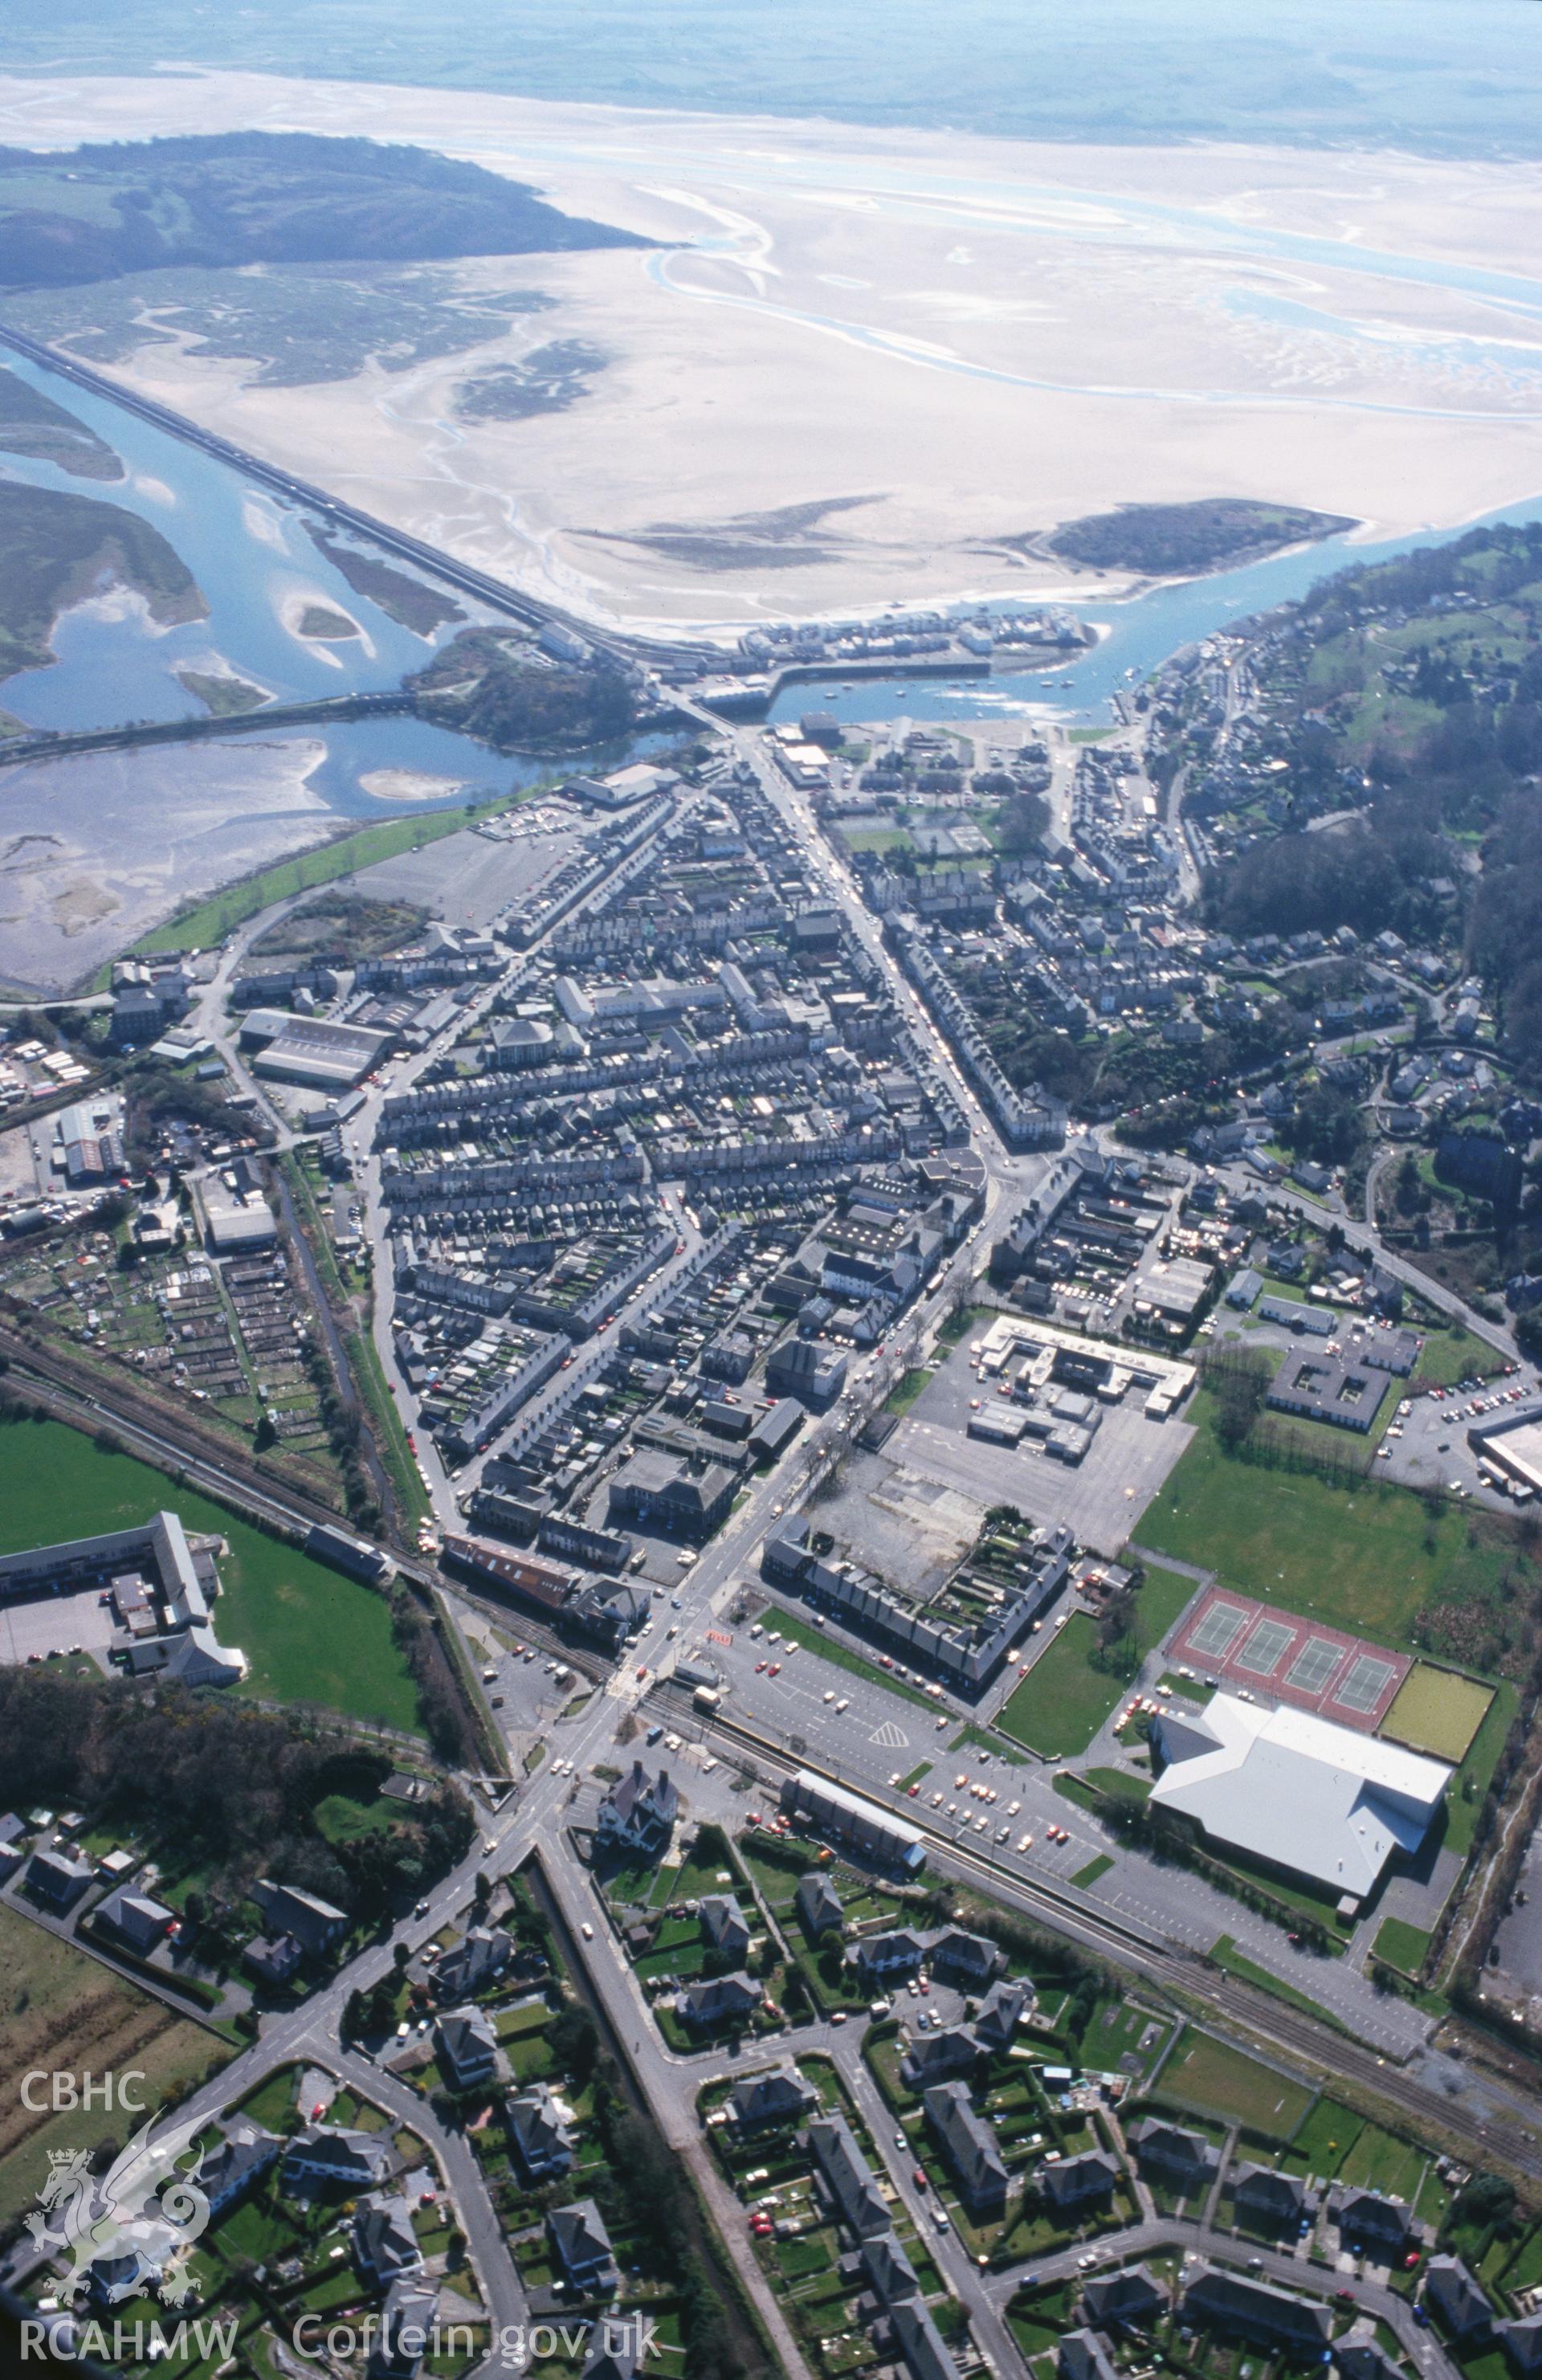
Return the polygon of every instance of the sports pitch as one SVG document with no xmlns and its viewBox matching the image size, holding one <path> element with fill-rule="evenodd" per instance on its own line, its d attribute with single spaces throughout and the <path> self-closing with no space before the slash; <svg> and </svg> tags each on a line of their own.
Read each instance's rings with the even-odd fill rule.
<svg viewBox="0 0 1542 2380">
<path fill-rule="evenodd" d="M 1477 1682 L 1424 1662 L 1415 1663 L 1399 1689 L 1378 1732 L 1415 1750 L 1457 1765 L 1465 1755 L 1493 1700 L 1492 1689 Z"/>
</svg>

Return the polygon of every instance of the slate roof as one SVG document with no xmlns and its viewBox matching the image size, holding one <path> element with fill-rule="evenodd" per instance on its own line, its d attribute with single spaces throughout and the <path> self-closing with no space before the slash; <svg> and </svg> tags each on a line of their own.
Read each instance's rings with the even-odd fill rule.
<svg viewBox="0 0 1542 2380">
<path fill-rule="evenodd" d="M 874 2177 L 844 2117 L 820 2118 L 809 2125 L 809 2143 L 814 2156 L 845 2224 L 861 2238 L 892 2228 L 892 2216 Z"/>
<path fill-rule="evenodd" d="M 558 2112 L 550 2085 L 539 2082 L 505 2102 L 505 2124 L 522 2167 L 533 2177 L 568 2168 L 572 2162 L 573 2143 L 566 2124 Z"/>
<path fill-rule="evenodd" d="M 736 1956 L 742 1956 L 750 1940 L 750 1927 L 737 1898 L 731 1894 L 717 1894 L 704 1897 L 698 1906 L 702 1933 L 712 1947 Z"/>
<path fill-rule="evenodd" d="M 1332 2322 L 1328 2306 L 1258 2280 L 1215 2267 L 1206 2267 L 1195 2273 L 1183 2289 L 1182 2309 L 1185 2319 L 1230 2325 L 1253 2338 L 1277 2338 L 1320 2351 L 1329 2342 Z"/>
<path fill-rule="evenodd" d="M 1040 2168 L 1038 2178 L 1047 2197 L 1058 2207 L 1074 2205 L 1094 2198 L 1111 2196 L 1120 2170 L 1114 2160 L 1103 2152 L 1092 2151 Z"/>
<path fill-rule="evenodd" d="M 611 2263 L 613 2251 L 602 2218 L 593 2199 L 587 2199 L 552 2211 L 545 2219 L 552 2248 L 568 2275 L 572 2277 Z"/>
<path fill-rule="evenodd" d="M 1220 2168 L 1220 2150 L 1204 2135 L 1154 2116 L 1146 2118 L 1130 2128 L 1127 2137 L 1142 2166 L 1152 2166 L 1163 2174 L 1194 2186 L 1210 2181 Z"/>
<path fill-rule="evenodd" d="M 699 2025 L 713 2024 L 735 2016 L 746 2016 L 758 2007 L 763 1996 L 763 1986 L 742 1971 L 727 1975 L 702 1979 L 685 1987 L 677 1996 L 677 2010 L 684 2022 Z"/>
<path fill-rule="evenodd" d="M 1083 2284 L 1083 2300 L 1090 2324 L 1100 2329 L 1118 2325 L 1146 2325 L 1168 2304 L 1172 2293 L 1166 2284 L 1157 2279 L 1143 2263 L 1111 2273 L 1090 2276 Z"/>
<path fill-rule="evenodd" d="M 1296 2223 L 1313 2204 L 1304 2179 L 1251 2162 L 1234 2168 L 1232 2179 L 1233 2202 L 1237 2212 L 1279 2224 Z"/>
<path fill-rule="evenodd" d="M 975 2037 L 967 2027 L 954 2026 L 935 2033 L 918 2034 L 910 2041 L 900 2065 L 901 2080 L 914 2091 L 973 2070 L 977 2055 Z"/>
<path fill-rule="evenodd" d="M 999 1979 L 991 1987 L 981 2005 L 974 2025 L 977 2041 L 985 2048 L 995 2051 L 1009 2047 L 1020 2024 L 1031 2014 L 1036 1998 L 1033 1985 L 1025 1980 Z"/>
<path fill-rule="evenodd" d="M 957 1927 L 949 1927 L 934 1937 L 929 1947 L 933 1973 L 983 1985 L 994 1979 L 1006 1963 L 1006 1953 L 992 1939 Z"/>
<path fill-rule="evenodd" d="M 809 1932 L 816 1935 L 843 1925 L 844 1921 L 844 1905 L 826 1875 L 813 1873 L 802 1876 L 796 1889 L 795 1900 L 798 1910 Z"/>
<path fill-rule="evenodd" d="M 356 2257 L 362 2269 L 382 2286 L 400 2272 L 412 2269 L 422 2262 L 409 2207 L 400 2192 L 367 2203 L 357 2211 L 353 2224 L 353 2241 Z"/>
<path fill-rule="evenodd" d="M 817 2091 L 799 2072 L 790 2058 L 771 2069 L 738 2081 L 729 2097 L 729 2107 L 737 2124 L 747 2127 L 764 2123 L 800 2121 L 820 2104 Z"/>
<path fill-rule="evenodd" d="M 1439 2254 L 1430 2258 L 1426 2268 L 1425 2297 L 1433 2301 L 1449 2329 L 1460 2338 L 1486 2328 L 1492 2322 L 1492 2310 L 1481 2289 L 1461 2259 L 1448 2254 Z"/>
<path fill-rule="evenodd" d="M 506 1927 L 473 1926 L 462 1942 L 444 1953 L 436 1965 L 432 1980 L 434 1994 L 442 1999 L 466 1999 L 502 1974 L 509 1964 L 514 1948 Z"/>
<path fill-rule="evenodd" d="M 937 2084 L 925 2092 L 924 2104 L 928 2119 L 937 2135 L 965 2198 L 973 2207 L 1000 2203 L 1006 2194 L 1008 2176 L 992 2130 L 973 2108 L 966 2087 L 957 2081 Z"/>
<path fill-rule="evenodd" d="M 1116 2380 L 1116 2370 L 1106 2346 L 1092 2328 L 1071 2329 L 1062 2335 L 1057 2354 L 1057 2373 L 1060 2380 Z"/>
<path fill-rule="evenodd" d="M 1384 2247 L 1392 2254 L 1402 2250 L 1414 2220 L 1412 2208 L 1398 2197 L 1335 2183 L 1328 2193 L 1328 2214 L 1343 2234 Z"/>
</svg>

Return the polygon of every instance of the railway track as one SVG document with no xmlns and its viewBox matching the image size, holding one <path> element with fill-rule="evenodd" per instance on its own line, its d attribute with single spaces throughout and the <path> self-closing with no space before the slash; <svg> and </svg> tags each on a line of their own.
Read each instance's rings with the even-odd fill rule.
<svg viewBox="0 0 1542 2380">
<path fill-rule="evenodd" d="M 1513 2125 L 1475 2119 L 1459 2099 L 1418 2082 L 1397 2065 L 1332 2027 L 1219 1970 L 1202 1955 L 1175 1949 L 1150 1930 L 1096 1910 L 1085 1899 L 1047 1880 L 1024 1876 L 932 1828 L 924 1815 L 906 1808 L 905 1821 L 927 1838 L 938 1869 L 989 1890 L 991 1897 L 1175 1994 L 1197 1999 L 1248 2035 L 1298 2058 L 1330 2081 L 1352 2080 L 1439 2140 L 1451 2142 L 1474 2163 L 1502 2164 L 1534 2185 L 1542 2183 L 1542 2141 L 1529 2136 L 1524 2114 L 1534 2113 L 1536 2131 L 1542 2135 L 1542 2103 L 1531 2110 L 1519 2091 Z M 811 1755 L 794 1756 L 770 1737 L 719 1712 L 704 1722 L 706 1731 L 783 1775 L 804 1767 L 837 1783 L 843 1781 Z M 861 1789 L 880 1809 L 887 1806 L 881 1792 Z"/>
<path fill-rule="evenodd" d="M 466 594 L 538 631 L 551 625 L 562 625 L 615 659 L 637 660 L 642 653 L 551 606 L 518 592 L 495 577 L 458 560 L 254 455 L 152 399 L 144 396 L 58 349 L 0 322 L 0 344 L 229 467 L 288 501 L 300 503 Z"/>
</svg>

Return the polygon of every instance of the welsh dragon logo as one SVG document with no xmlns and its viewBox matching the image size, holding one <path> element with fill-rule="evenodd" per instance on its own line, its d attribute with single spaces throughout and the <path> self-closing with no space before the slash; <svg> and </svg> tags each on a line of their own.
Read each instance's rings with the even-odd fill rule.
<svg viewBox="0 0 1542 2380">
<path fill-rule="evenodd" d="M 57 2287 L 60 2301 L 72 2303 L 96 2270 L 97 2293 L 111 2303 L 154 2291 L 166 2305 L 182 2306 L 193 2289 L 188 2252 L 209 2223 L 209 2201 L 197 2184 L 202 2158 L 186 2174 L 175 2163 L 188 2143 L 173 2135 L 152 2143 L 152 2116 L 131 2139 L 104 2175 L 92 2175 L 86 2150 L 50 2152 L 50 2173 L 25 2221 L 34 2245 L 43 2254 L 69 2253 L 73 2264 Z"/>
</svg>

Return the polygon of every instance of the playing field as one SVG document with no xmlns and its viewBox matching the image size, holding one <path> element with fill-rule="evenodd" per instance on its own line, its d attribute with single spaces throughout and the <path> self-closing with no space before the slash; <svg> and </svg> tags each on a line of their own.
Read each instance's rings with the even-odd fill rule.
<svg viewBox="0 0 1542 2380">
<path fill-rule="evenodd" d="M 1418 1751 L 1458 1765 L 1464 1758 L 1494 1699 L 1492 1689 L 1474 1680 L 1421 1661 L 1411 1670 L 1391 1704 L 1378 1732 Z"/>
<path fill-rule="evenodd" d="M 58 1422 L 0 1424 L 0 1553 L 138 1524 L 164 1506 L 176 1510 L 188 1530 L 223 1536 L 228 1550 L 219 1563 L 224 1590 L 214 1614 L 217 1636 L 247 1653 L 250 1670 L 235 1694 L 318 1706 L 420 1733 L 414 1686 L 392 1637 L 390 1609 L 384 1597 L 125 1453 L 104 1450 L 91 1439 Z"/>
<path fill-rule="evenodd" d="M 1190 2030 L 1161 2070 L 1156 2088 L 1160 2097 L 1204 2113 L 1232 2119 L 1281 2138 L 1290 2138 L 1305 2114 L 1313 2097 L 1312 2090 L 1213 2036 Z"/>
<path fill-rule="evenodd" d="M 1314 1475 L 1243 1462 L 1227 1454 L 1215 1435 L 1213 1402 L 1201 1390 L 1187 1413 L 1197 1433 L 1139 1524 L 1139 1546 L 1215 1572 L 1218 1585 L 1384 1647 L 1417 1654 L 1426 1648 L 1415 1633 L 1422 1613 L 1462 1614 L 1478 1636 L 1516 1634 L 1514 1615 L 1542 1581 L 1542 1569 L 1519 1541 L 1510 1519 L 1451 1505 L 1434 1512 L 1411 1490 L 1379 1480 L 1351 1488 Z"/>
</svg>

